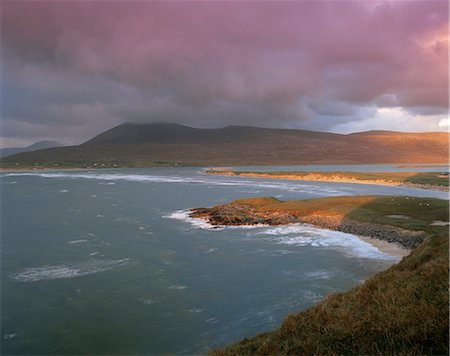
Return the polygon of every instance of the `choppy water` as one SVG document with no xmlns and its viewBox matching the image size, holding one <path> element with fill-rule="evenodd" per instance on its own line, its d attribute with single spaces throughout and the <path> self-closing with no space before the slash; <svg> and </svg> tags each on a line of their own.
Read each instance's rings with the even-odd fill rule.
<svg viewBox="0 0 450 356">
<path fill-rule="evenodd" d="M 276 328 L 289 313 L 307 308 L 331 292 L 345 290 L 396 262 L 396 258 L 383 253 L 352 235 L 299 225 L 279 227 L 213 228 L 201 220 L 187 218 L 186 209 L 223 203 L 237 198 L 255 196 L 275 196 L 281 199 L 294 199 L 357 194 L 396 194 L 447 197 L 447 193 L 404 188 L 227 177 L 203 175 L 198 168 L 9 173 L 1 175 L 2 260 L 1 279 L 1 354 L 116 354 L 197 353 Z"/>
</svg>

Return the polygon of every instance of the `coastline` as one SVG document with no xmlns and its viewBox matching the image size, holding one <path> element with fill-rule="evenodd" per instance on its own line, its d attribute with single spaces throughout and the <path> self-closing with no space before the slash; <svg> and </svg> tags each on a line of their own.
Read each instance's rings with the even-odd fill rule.
<svg viewBox="0 0 450 356">
<path fill-rule="evenodd" d="M 409 255 L 413 251 L 405 248 L 394 242 L 390 242 L 383 240 L 378 239 L 367 236 L 355 235 L 361 240 L 366 242 L 372 245 L 382 252 L 389 255 L 397 257 L 400 259 Z"/>
<path fill-rule="evenodd" d="M 436 198 L 411 198 L 402 196 L 341 196 L 335 197 L 300 200 L 282 201 L 272 197 L 249 198 L 239 199 L 229 203 L 208 208 L 195 208 L 190 210 L 189 216 L 193 218 L 201 218 L 206 220 L 209 224 L 217 226 L 268 225 L 285 225 L 295 223 L 306 223 L 318 228 L 339 231 L 359 236 L 363 239 L 370 238 L 369 242 L 385 250 L 396 254 L 405 255 L 406 251 L 400 249 L 413 250 L 429 237 L 434 235 L 436 228 L 432 223 L 439 217 L 444 217 L 447 212 L 444 208 L 447 202 Z M 394 218 L 399 215 L 409 216 L 408 220 Z M 412 206 L 410 202 L 417 199 Z M 445 230 L 444 226 L 438 230 Z"/>
<path fill-rule="evenodd" d="M 368 236 L 361 235 L 357 234 L 352 234 L 361 240 L 370 244 L 376 248 L 383 253 L 399 258 L 400 260 L 404 257 L 408 256 L 413 250 L 406 248 L 395 242 L 391 242 Z M 190 215 L 194 213 L 195 209 L 187 210 L 187 216 L 191 219 L 198 219 L 203 221 L 206 223 L 211 224 L 206 216 L 202 217 L 193 217 Z M 346 231 L 337 230 L 311 224 L 306 224 L 315 228 L 328 230 L 331 231 L 339 231 L 344 232 Z M 243 227 L 248 225 L 242 224 L 244 225 L 232 225 L 235 226 L 239 226 Z M 279 226 L 289 226 L 289 223 L 284 225 L 276 225 Z M 263 225 L 266 226 L 275 226 L 273 225 Z M 221 226 L 219 225 L 211 225 L 214 226 Z M 229 225 L 221 225 L 224 226 L 231 226 Z"/>
<path fill-rule="evenodd" d="M 309 173 L 304 176 L 297 176 L 293 174 L 272 174 L 253 172 L 235 172 L 226 170 L 222 171 L 211 169 L 204 171 L 205 174 L 229 176 L 247 177 L 254 178 L 263 178 L 287 180 L 310 181 L 341 183 L 362 184 L 371 185 L 394 186 L 442 191 L 450 191 L 448 187 L 435 185 L 404 182 L 396 182 L 379 179 L 375 180 L 354 179 L 348 178 L 348 179 L 340 177 L 325 177 L 315 173 Z"/>
</svg>

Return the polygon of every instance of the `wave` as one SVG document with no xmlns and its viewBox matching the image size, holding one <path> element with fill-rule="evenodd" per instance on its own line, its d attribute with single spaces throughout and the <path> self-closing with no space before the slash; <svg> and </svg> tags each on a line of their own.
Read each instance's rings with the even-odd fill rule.
<svg viewBox="0 0 450 356">
<path fill-rule="evenodd" d="M 145 298 L 143 297 L 138 299 L 142 304 L 151 305 L 157 303 L 158 301 L 157 299 L 149 298 Z"/>
<path fill-rule="evenodd" d="M 250 237 L 273 236 L 268 239 L 276 244 L 294 246 L 306 246 L 336 249 L 349 255 L 371 259 L 378 259 L 392 261 L 398 261 L 399 257 L 384 253 L 371 244 L 362 240 L 355 235 L 338 231 L 317 228 L 307 224 L 292 224 L 274 227 L 262 224 L 254 225 L 224 226 L 218 226 L 210 224 L 206 220 L 198 218 L 193 218 L 189 216 L 189 210 L 180 210 L 164 215 L 163 218 L 170 218 L 180 220 L 188 223 L 194 228 L 216 231 L 220 231 L 226 229 L 249 230 L 255 230 L 246 234 Z"/>
<path fill-rule="evenodd" d="M 190 210 L 186 209 L 184 210 L 178 210 L 174 212 L 166 214 L 161 217 L 179 220 L 189 223 L 193 228 L 208 230 L 213 230 L 218 231 L 226 229 L 240 229 L 244 230 L 255 229 L 270 226 L 265 224 L 247 225 L 229 226 L 217 225 L 213 225 L 208 222 L 202 218 L 194 218 L 189 216 Z"/>
<path fill-rule="evenodd" d="M 20 272 L 11 275 L 8 277 L 21 282 L 34 282 L 44 280 L 74 278 L 99 273 L 128 265 L 130 261 L 129 257 L 124 259 L 114 260 L 102 260 L 94 259 L 74 264 L 64 264 L 43 266 L 41 267 L 27 268 Z"/>
<path fill-rule="evenodd" d="M 187 286 L 183 285 L 174 285 L 167 287 L 167 289 L 174 290 L 183 290 L 187 288 Z"/>
<path fill-rule="evenodd" d="M 355 194 L 354 184 L 350 183 L 322 182 L 307 182 L 291 180 L 280 180 L 267 178 L 250 178 L 221 176 L 201 174 L 197 172 L 198 176 L 174 175 L 159 175 L 137 174 L 107 173 L 89 172 L 16 172 L 0 174 L 0 177 L 10 177 L 33 176 L 45 178 L 70 179 L 87 179 L 104 181 L 99 184 L 114 184 L 119 181 L 124 181 L 146 183 L 172 183 L 189 185 L 230 186 L 243 187 L 247 188 L 242 192 L 256 194 L 257 189 L 274 189 L 284 191 L 291 193 L 306 193 L 313 196 L 328 196 L 351 195 Z M 395 189 L 395 192 L 402 195 L 409 194 L 414 190 L 414 195 L 419 196 L 435 197 L 443 199 L 450 199 L 447 192 L 404 187 L 383 187 L 385 194 Z M 364 190 L 364 186 L 362 185 L 358 188 Z"/>
<path fill-rule="evenodd" d="M 88 242 L 88 240 L 86 239 L 80 239 L 76 240 L 72 240 L 67 242 L 69 244 L 76 244 Z"/>
<path fill-rule="evenodd" d="M 330 195 L 337 195 L 343 193 L 339 190 L 328 187 L 319 187 L 311 192 L 311 185 L 306 185 L 299 182 L 263 181 L 259 179 L 249 180 L 248 179 L 211 176 L 190 177 L 173 175 L 167 175 L 161 176 L 157 175 L 129 174 L 69 173 L 47 172 L 24 172 L 22 173 L 10 173 L 3 175 L 12 177 L 31 176 L 46 178 L 83 179 L 88 179 L 106 181 L 110 183 L 103 184 L 115 183 L 113 181 L 125 181 L 145 183 L 165 183 L 196 184 L 202 184 L 220 186 L 231 186 L 252 187 L 251 192 L 257 194 L 259 191 L 253 188 L 263 188 L 285 190 L 292 192 L 307 192 L 314 195 L 323 195 L 324 192 Z"/>
<path fill-rule="evenodd" d="M 201 229 L 210 230 L 221 230 L 225 228 L 222 226 L 216 226 L 209 223 L 205 220 L 200 218 L 193 218 L 189 216 L 189 210 L 177 210 L 177 211 L 163 215 L 162 217 L 171 219 L 180 220 L 189 223 L 192 227 Z"/>
<path fill-rule="evenodd" d="M 272 242 L 282 245 L 319 247 L 336 249 L 345 253 L 363 258 L 389 260 L 392 261 L 399 261 L 398 257 L 386 254 L 382 252 L 376 247 L 369 243 L 362 240 L 355 235 L 338 231 L 316 228 L 306 224 L 291 224 L 293 225 L 274 227 L 252 233 L 253 236 L 262 235 L 272 235 L 277 237 L 270 238 Z"/>
</svg>

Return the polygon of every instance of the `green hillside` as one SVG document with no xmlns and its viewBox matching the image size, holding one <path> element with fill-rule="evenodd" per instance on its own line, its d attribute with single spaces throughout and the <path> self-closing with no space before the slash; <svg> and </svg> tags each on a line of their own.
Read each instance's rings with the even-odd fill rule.
<svg viewBox="0 0 450 356">
<path fill-rule="evenodd" d="M 449 135 L 445 133 L 408 133 L 376 131 L 346 135 L 298 130 L 231 126 L 218 129 L 202 129 L 173 124 L 134 124 L 126 123 L 111 129 L 78 146 L 55 148 L 19 154 L 2 159 L 1 166 L 6 168 L 41 167 L 135 167 L 189 165 L 198 166 L 221 165 L 272 165 L 318 163 L 443 163 L 448 162 L 448 149 Z"/>
</svg>

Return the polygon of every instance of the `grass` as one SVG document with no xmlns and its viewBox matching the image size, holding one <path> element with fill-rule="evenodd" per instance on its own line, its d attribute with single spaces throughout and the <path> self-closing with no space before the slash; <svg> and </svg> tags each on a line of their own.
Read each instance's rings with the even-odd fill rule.
<svg viewBox="0 0 450 356">
<path fill-rule="evenodd" d="M 274 209 L 299 213 L 321 212 L 325 214 L 343 214 L 347 217 L 360 221 L 388 224 L 408 229 L 424 231 L 431 236 L 398 264 L 370 278 L 363 284 L 347 292 L 331 294 L 318 304 L 308 310 L 289 316 L 278 329 L 211 352 L 214 355 L 249 355 L 262 354 L 281 355 L 304 354 L 379 354 L 400 355 L 423 354 L 448 354 L 449 307 L 448 282 L 449 278 L 448 227 L 429 225 L 436 220 L 448 221 L 449 203 L 443 200 L 428 198 L 359 196 L 361 197 L 337 197 L 300 201 L 276 202 L 270 205 L 270 199 L 241 199 L 234 203 L 246 204 L 256 209 Z M 410 219 L 394 219 L 386 217 L 391 214 L 408 216 Z"/>
<path fill-rule="evenodd" d="M 440 172 L 425 172 L 421 173 L 415 172 L 333 172 L 303 172 L 287 171 L 265 172 L 239 171 L 211 171 L 209 172 L 217 174 L 224 173 L 231 173 L 234 175 L 288 179 L 311 180 L 343 181 L 376 183 L 380 183 L 384 182 L 392 184 L 402 184 L 425 185 L 445 187 L 449 187 L 449 178 L 441 176 Z"/>
<path fill-rule="evenodd" d="M 318 214 L 325 216 L 334 216 L 345 217 L 355 221 L 396 226 L 404 229 L 425 231 L 430 234 L 444 234 L 448 229 L 444 226 L 435 226 L 429 225 L 436 220 L 448 221 L 448 212 L 449 206 L 448 201 L 434 198 L 401 196 L 340 196 L 314 199 L 282 201 L 271 197 L 238 199 L 232 203 L 252 206 L 251 208 L 292 213 L 300 217 L 305 215 Z M 389 215 L 402 215 L 408 217 L 407 219 L 389 217 Z"/>
</svg>

